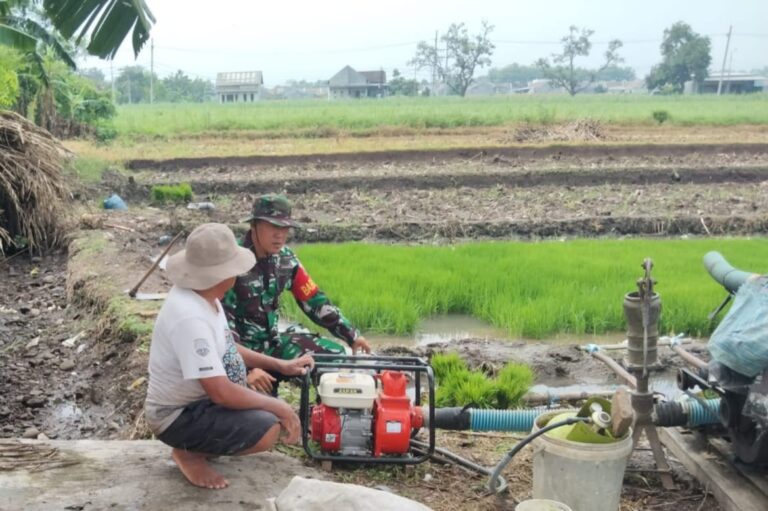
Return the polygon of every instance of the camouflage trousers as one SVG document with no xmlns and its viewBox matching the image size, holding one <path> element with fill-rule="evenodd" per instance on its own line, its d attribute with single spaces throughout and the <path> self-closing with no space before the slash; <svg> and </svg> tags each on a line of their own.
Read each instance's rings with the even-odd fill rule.
<svg viewBox="0 0 768 511">
<path fill-rule="evenodd" d="M 260 346 L 254 347 L 246 344 L 246 347 L 273 357 L 284 360 L 291 360 L 299 357 L 307 353 L 312 354 L 316 353 L 327 354 L 346 354 L 345 346 L 339 341 L 332 340 L 307 331 L 302 331 L 298 332 L 291 329 L 279 335 L 279 343 L 270 343 L 267 347 L 262 350 Z M 280 382 L 289 380 L 291 378 L 279 373 L 268 371 L 275 379 L 272 389 L 272 395 L 276 397 L 278 387 Z"/>
<path fill-rule="evenodd" d="M 292 360 L 306 354 L 321 353 L 335 355 L 341 355 L 346 353 L 346 349 L 342 342 L 329 339 L 316 334 L 298 325 L 292 325 L 284 332 L 279 335 L 278 340 L 261 344 L 242 343 L 245 347 L 266 355 L 284 360 Z M 273 371 L 268 371 L 276 380 L 272 387 L 272 395 L 277 397 L 277 388 L 281 382 L 289 380 L 292 378 Z"/>
</svg>

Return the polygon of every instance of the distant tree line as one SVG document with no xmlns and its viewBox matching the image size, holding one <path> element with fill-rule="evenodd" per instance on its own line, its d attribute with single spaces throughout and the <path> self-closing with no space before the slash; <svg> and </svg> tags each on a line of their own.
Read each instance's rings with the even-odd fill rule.
<svg viewBox="0 0 768 511">
<path fill-rule="evenodd" d="M 501 68 L 491 68 L 488 73 L 487 78 L 491 82 L 499 84 L 511 84 L 517 86 L 524 86 L 533 80 L 546 78 L 544 71 L 539 67 L 535 65 L 523 65 L 515 63 Z M 596 76 L 597 81 L 628 81 L 636 79 L 636 74 L 633 68 L 612 65 L 598 72 Z M 588 69 L 577 68 L 576 72 L 585 76 L 589 74 Z"/>
<path fill-rule="evenodd" d="M 531 65 L 511 64 L 504 67 L 490 69 L 486 78 L 491 82 L 517 85 L 521 87 L 535 79 L 547 79 L 573 96 L 600 81 L 626 81 L 636 79 L 633 68 L 620 66 L 624 59 L 618 54 L 624 43 L 617 39 L 610 41 L 603 55 L 603 64 L 596 68 L 589 68 L 579 65 L 579 60 L 591 54 L 593 30 L 571 26 L 568 34 L 561 39 L 561 51 L 539 59 Z M 436 43 L 422 41 L 418 43 L 416 53 L 410 64 L 419 69 L 431 69 L 436 78 L 444 84 L 452 94 L 463 96 L 476 80 L 475 75 L 478 70 L 489 65 L 495 47 L 488 36 L 494 27 L 483 21 L 480 32 L 471 36 L 463 23 L 452 24 Z M 649 91 L 664 93 L 682 93 L 686 82 L 691 81 L 699 85 L 706 77 L 711 60 L 711 43 L 709 38 L 694 32 L 688 24 L 680 21 L 665 29 L 660 47 L 662 59 L 644 79 Z M 401 90 L 401 79 L 394 90 Z"/>
<path fill-rule="evenodd" d="M 115 78 L 115 101 L 119 104 L 146 103 L 150 102 L 152 89 L 154 101 L 175 103 L 184 102 L 203 102 L 211 99 L 214 93 L 214 85 L 210 80 L 190 77 L 180 70 L 162 79 L 142 66 L 128 66 L 121 69 L 119 73 Z M 108 87 L 112 84 L 107 83 L 103 74 L 93 69 L 90 73 L 103 87 Z"/>
</svg>

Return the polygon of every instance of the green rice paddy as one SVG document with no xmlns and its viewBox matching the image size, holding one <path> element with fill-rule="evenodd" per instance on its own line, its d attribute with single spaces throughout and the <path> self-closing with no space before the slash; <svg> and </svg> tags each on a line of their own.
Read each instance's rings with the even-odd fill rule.
<svg viewBox="0 0 768 511">
<path fill-rule="evenodd" d="M 599 334 L 624 330 L 623 295 L 636 289 L 636 280 L 642 276 L 641 263 L 646 256 L 654 260 L 653 274 L 663 303 L 661 326 L 663 334 L 709 335 L 715 326 L 707 320 L 707 314 L 725 297 L 725 291 L 707 274 L 701 259 L 710 250 L 719 250 L 735 267 L 761 273 L 768 271 L 768 239 L 710 239 L 691 240 L 596 240 L 521 242 L 490 242 L 445 246 L 391 246 L 356 243 L 307 245 L 296 248 L 301 260 L 316 282 L 363 332 L 393 333 L 403 335 L 413 333 L 420 320 L 436 314 L 465 313 L 506 330 L 510 337 L 543 338 L 557 334 Z M 288 315 L 305 320 L 287 295 Z"/>
</svg>

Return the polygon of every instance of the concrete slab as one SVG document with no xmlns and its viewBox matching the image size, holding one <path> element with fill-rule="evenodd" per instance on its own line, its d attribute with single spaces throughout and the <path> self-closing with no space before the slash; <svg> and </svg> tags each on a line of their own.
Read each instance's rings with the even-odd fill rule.
<svg viewBox="0 0 768 511">
<path fill-rule="evenodd" d="M 183 509 L 188 510 L 250 510 L 267 509 L 266 499 L 277 496 L 295 475 L 319 479 L 323 478 L 321 473 L 293 458 L 273 452 L 243 457 L 221 457 L 211 462 L 230 482 L 230 487 L 222 490 L 204 490 L 188 484 L 170 457 L 170 448 L 158 441 L 113 441 L 93 440 L 59 441 L 1 440 L 0 445 L 0 511 L 68 510 L 79 511 L 112 510 L 118 511 Z"/>
</svg>

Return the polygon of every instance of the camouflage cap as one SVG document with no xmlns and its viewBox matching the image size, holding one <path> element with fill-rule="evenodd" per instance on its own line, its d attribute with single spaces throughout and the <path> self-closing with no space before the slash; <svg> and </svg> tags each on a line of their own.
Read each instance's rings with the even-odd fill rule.
<svg viewBox="0 0 768 511">
<path fill-rule="evenodd" d="M 284 195 L 276 194 L 266 194 L 257 198 L 254 202 L 251 215 L 241 221 L 248 222 L 255 220 L 263 220 L 279 227 L 287 227 L 302 228 L 301 224 L 291 219 L 291 203 Z"/>
</svg>

